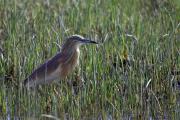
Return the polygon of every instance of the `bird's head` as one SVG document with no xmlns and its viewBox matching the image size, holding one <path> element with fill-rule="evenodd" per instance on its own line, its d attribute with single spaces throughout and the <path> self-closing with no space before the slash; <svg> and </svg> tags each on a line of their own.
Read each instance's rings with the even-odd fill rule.
<svg viewBox="0 0 180 120">
<path fill-rule="evenodd" d="M 73 44 L 76 45 L 80 45 L 90 43 L 97 44 L 97 42 L 87 39 L 79 35 L 72 35 L 71 37 L 67 38 L 67 41 L 65 41 Z"/>
<path fill-rule="evenodd" d="M 97 42 L 87 39 L 79 35 L 73 35 L 69 37 L 68 37 L 65 42 L 62 48 L 63 49 L 68 49 L 75 48 L 75 49 L 84 44 L 92 43 L 93 44 L 99 44 Z"/>
</svg>

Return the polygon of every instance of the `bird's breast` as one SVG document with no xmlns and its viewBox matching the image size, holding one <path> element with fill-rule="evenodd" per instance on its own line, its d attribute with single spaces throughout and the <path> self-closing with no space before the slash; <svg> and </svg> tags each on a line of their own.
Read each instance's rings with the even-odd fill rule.
<svg viewBox="0 0 180 120">
<path fill-rule="evenodd" d="M 76 51 L 75 51 L 70 55 L 69 56 L 65 62 L 61 64 L 59 68 L 60 72 L 60 76 L 63 77 L 65 77 L 73 71 L 78 64 L 79 59 L 79 55 L 80 53 L 78 48 Z"/>
</svg>

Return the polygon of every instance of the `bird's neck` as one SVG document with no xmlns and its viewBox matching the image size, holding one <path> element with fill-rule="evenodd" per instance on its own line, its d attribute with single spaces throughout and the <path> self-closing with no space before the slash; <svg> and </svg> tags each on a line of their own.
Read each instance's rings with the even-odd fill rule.
<svg viewBox="0 0 180 120">
<path fill-rule="evenodd" d="M 66 57 L 66 62 L 64 62 L 70 64 L 74 65 L 78 64 L 80 52 L 79 48 L 74 49 L 73 50 L 71 49 L 70 48 L 68 52 L 68 50 L 64 51 L 61 51 L 63 55 L 64 54 Z"/>
<path fill-rule="evenodd" d="M 72 47 L 70 48 L 62 49 L 61 52 L 67 55 L 70 55 L 76 52 L 79 54 L 80 52 L 79 47 Z"/>
<path fill-rule="evenodd" d="M 65 55 L 67 59 L 66 61 L 67 63 L 70 59 L 74 59 L 74 57 L 78 60 L 76 61 L 78 61 L 80 53 L 79 47 L 74 48 L 72 47 L 70 48 L 62 49 L 61 53 Z M 75 56 L 76 56 L 77 57 L 75 57 Z"/>
</svg>

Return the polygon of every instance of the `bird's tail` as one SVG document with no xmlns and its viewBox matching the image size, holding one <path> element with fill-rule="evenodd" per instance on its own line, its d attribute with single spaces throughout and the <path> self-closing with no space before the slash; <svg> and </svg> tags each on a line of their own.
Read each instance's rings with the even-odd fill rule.
<svg viewBox="0 0 180 120">
<path fill-rule="evenodd" d="M 21 89 L 26 88 L 27 88 L 28 79 L 27 78 L 21 82 L 20 83 L 20 87 Z"/>
<path fill-rule="evenodd" d="M 23 82 L 23 86 L 27 86 L 28 80 L 28 78 L 26 78 Z"/>
<path fill-rule="evenodd" d="M 31 83 L 29 78 L 26 78 L 22 83 L 23 87 L 28 88 L 28 90 L 31 86 Z"/>
</svg>

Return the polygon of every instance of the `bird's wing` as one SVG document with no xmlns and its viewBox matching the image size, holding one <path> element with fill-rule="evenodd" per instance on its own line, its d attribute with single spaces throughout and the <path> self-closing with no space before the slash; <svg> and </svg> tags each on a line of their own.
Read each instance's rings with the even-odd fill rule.
<svg viewBox="0 0 180 120">
<path fill-rule="evenodd" d="M 58 54 L 49 60 L 47 61 L 35 70 L 34 71 L 29 77 L 24 80 L 24 85 L 27 85 L 27 83 L 38 80 L 39 79 L 45 79 L 45 76 L 47 76 L 51 74 L 52 73 L 57 70 L 57 69 L 61 63 L 65 62 L 67 57 L 63 54 L 62 53 L 58 53 Z"/>
</svg>

